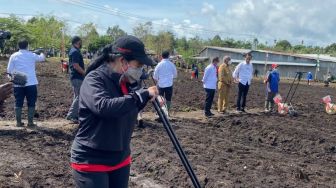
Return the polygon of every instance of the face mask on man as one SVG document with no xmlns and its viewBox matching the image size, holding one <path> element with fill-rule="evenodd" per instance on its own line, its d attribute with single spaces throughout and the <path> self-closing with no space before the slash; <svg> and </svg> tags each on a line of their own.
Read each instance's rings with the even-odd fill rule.
<svg viewBox="0 0 336 188">
<path fill-rule="evenodd" d="M 231 65 L 232 63 L 232 61 L 230 59 L 228 62 L 228 65 Z"/>
</svg>

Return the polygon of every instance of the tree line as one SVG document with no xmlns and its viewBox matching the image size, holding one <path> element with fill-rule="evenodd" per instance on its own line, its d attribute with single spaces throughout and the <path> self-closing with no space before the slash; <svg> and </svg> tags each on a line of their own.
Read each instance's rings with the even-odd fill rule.
<svg viewBox="0 0 336 188">
<path fill-rule="evenodd" d="M 98 34 L 97 27 L 94 23 L 85 23 L 76 28 L 76 35 L 79 35 L 83 41 L 83 51 L 94 52 L 105 45 L 114 41 L 119 37 L 128 34 L 132 34 L 138 37 L 144 42 L 147 49 L 154 54 L 160 54 L 164 50 L 170 50 L 175 54 L 182 55 L 185 59 L 197 54 L 204 46 L 212 46 L 236 48 L 253 49 L 269 50 L 292 53 L 319 53 L 336 55 L 336 42 L 325 47 L 313 46 L 307 46 L 303 44 L 296 45 L 292 45 L 289 41 L 285 40 L 274 41 L 274 44 L 260 43 L 256 38 L 252 40 L 236 40 L 232 38 L 223 38 L 217 35 L 209 39 L 203 39 L 197 36 L 190 38 L 182 37 L 178 38 L 173 32 L 164 30 L 155 32 L 151 22 L 146 23 L 140 23 L 134 26 L 131 33 L 128 33 L 116 25 L 107 28 L 106 32 L 102 34 Z M 36 16 L 26 21 L 14 15 L 8 17 L 0 18 L 0 30 L 9 30 L 12 34 L 12 38 L 6 42 L 4 52 L 11 52 L 15 51 L 17 47 L 17 43 L 20 38 L 25 38 L 29 40 L 30 44 L 30 49 L 42 48 L 52 50 L 59 53 L 63 43 L 66 49 L 69 49 L 71 36 L 69 30 L 69 24 L 52 16 Z"/>
</svg>

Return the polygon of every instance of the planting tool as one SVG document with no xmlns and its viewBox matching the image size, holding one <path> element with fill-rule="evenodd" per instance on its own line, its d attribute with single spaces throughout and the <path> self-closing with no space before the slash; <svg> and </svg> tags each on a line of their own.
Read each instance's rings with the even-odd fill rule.
<svg viewBox="0 0 336 188">
<path fill-rule="evenodd" d="M 293 116 L 297 116 L 297 112 L 292 105 L 291 102 L 297 90 L 299 84 L 301 80 L 304 73 L 307 73 L 305 72 L 296 72 L 296 74 L 292 83 L 291 84 L 290 88 L 285 99 L 284 104 L 287 104 L 288 106 L 288 111 L 289 115 Z M 293 88 L 294 85 L 294 90 Z"/>
</svg>

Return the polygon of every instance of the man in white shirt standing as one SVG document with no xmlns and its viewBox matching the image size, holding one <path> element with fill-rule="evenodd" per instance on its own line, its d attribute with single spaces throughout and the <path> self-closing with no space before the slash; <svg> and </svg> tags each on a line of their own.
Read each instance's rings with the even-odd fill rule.
<svg viewBox="0 0 336 188">
<path fill-rule="evenodd" d="M 7 69 L 7 73 L 12 74 L 16 72 L 19 72 L 26 75 L 27 79 L 27 83 L 23 86 L 15 85 L 14 86 L 15 106 L 15 110 L 17 125 L 18 127 L 22 127 L 23 125 L 21 118 L 23 104 L 25 98 L 27 99 L 28 111 L 28 127 L 32 127 L 36 126 L 33 121 L 34 116 L 35 112 L 35 105 L 37 98 L 37 85 L 38 83 L 35 70 L 35 66 L 36 62 L 40 62 L 45 61 L 45 55 L 42 53 L 39 55 L 33 53 L 28 50 L 28 41 L 25 39 L 21 39 L 18 43 L 19 51 L 11 55 L 8 65 Z"/>
<path fill-rule="evenodd" d="M 233 73 L 233 77 L 237 83 L 238 82 L 239 82 L 238 86 L 238 90 L 237 107 L 237 111 L 240 112 L 245 112 L 246 102 L 246 97 L 248 93 L 249 87 L 251 84 L 251 82 L 253 74 L 253 66 L 251 62 L 252 57 L 251 53 L 247 53 L 246 55 L 245 53 L 245 61 L 238 64 Z"/>
<path fill-rule="evenodd" d="M 153 77 L 157 82 L 159 89 L 159 94 L 164 97 L 165 97 L 168 110 L 169 111 L 171 107 L 171 103 L 173 91 L 173 82 L 174 80 L 177 76 L 177 72 L 176 67 L 169 59 L 169 51 L 165 51 L 163 52 L 162 53 L 162 59 L 159 63 L 155 68 Z"/>
<path fill-rule="evenodd" d="M 214 115 L 215 114 L 211 113 L 211 108 L 213 101 L 217 85 L 217 66 L 219 62 L 219 57 L 215 57 L 212 61 L 212 63 L 208 65 L 205 69 L 203 78 L 202 80 L 204 89 L 205 89 L 206 94 L 206 98 L 204 112 L 206 117 L 210 117 Z"/>
</svg>

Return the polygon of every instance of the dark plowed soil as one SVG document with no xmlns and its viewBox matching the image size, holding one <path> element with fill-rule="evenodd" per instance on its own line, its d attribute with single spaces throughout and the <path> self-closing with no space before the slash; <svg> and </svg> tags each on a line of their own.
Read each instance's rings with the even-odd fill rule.
<svg viewBox="0 0 336 188">
<path fill-rule="evenodd" d="M 317 85 L 309 86 L 301 84 L 292 102 L 299 114 L 297 117 L 281 116 L 276 114 L 252 113 L 221 116 L 208 120 L 197 117 L 193 118 L 177 118 L 172 121 L 173 126 L 180 141 L 202 185 L 206 187 L 336 187 L 336 116 L 327 115 L 324 111 L 321 98 L 326 95 L 336 95 L 336 89 L 322 87 Z M 42 128 L 35 130 L 1 130 L 7 128 L 0 125 L 0 187 L 73 187 L 69 165 L 69 150 L 76 128 L 64 129 L 60 127 L 56 129 Z M 169 187 L 193 187 L 164 129 L 160 123 L 147 120 L 145 129 L 136 129 L 132 140 L 133 156 L 132 169 L 138 174 L 152 180 L 157 183 Z M 72 100 L 72 93 L 66 76 L 59 73 L 59 64 L 53 63 L 48 63 L 38 67 L 39 84 L 38 121 L 65 117 Z M 203 108 L 204 92 L 200 81 L 190 81 L 189 74 L 181 71 L 174 87 L 173 110 L 176 114 L 181 111 L 192 113 Z M 263 110 L 265 88 L 261 81 L 255 80 L 252 85 L 248 97 L 248 109 Z M 8 111 L 4 115 L 4 120 L 14 120 L 12 98 L 6 102 Z M 281 83 L 281 94 L 285 95 L 289 87 L 288 80 Z M 230 99 L 233 109 L 236 89 L 234 86 Z M 139 187 L 137 183 L 131 180 L 130 187 Z"/>
</svg>

